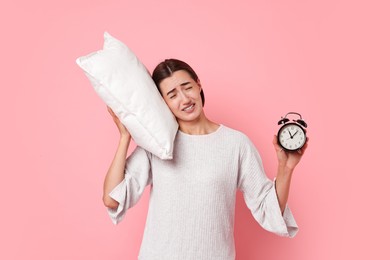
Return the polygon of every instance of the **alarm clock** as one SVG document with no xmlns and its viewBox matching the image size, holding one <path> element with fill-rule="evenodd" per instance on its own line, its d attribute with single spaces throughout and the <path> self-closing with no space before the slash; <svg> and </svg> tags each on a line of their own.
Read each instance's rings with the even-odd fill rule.
<svg viewBox="0 0 390 260">
<path fill-rule="evenodd" d="M 293 152 L 297 151 L 303 147 L 307 140 L 306 135 L 306 131 L 307 125 L 300 114 L 295 112 L 289 112 L 280 120 L 278 121 L 278 125 L 281 125 L 277 135 L 277 140 L 279 145 L 286 151 Z M 291 121 L 287 116 L 292 114 L 299 116 L 299 119 L 294 119 Z"/>
</svg>

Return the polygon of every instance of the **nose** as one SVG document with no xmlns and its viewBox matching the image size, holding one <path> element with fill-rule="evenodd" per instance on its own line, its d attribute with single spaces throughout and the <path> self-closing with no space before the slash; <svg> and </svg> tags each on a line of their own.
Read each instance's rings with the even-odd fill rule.
<svg viewBox="0 0 390 260">
<path fill-rule="evenodd" d="M 187 94 L 181 91 L 180 93 L 181 97 L 183 103 L 185 104 L 189 102 L 190 102 L 190 98 L 186 95 Z"/>
</svg>

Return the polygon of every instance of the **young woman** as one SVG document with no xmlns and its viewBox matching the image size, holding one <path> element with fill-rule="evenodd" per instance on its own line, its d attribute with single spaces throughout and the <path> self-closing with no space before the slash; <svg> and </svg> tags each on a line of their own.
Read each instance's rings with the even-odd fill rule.
<svg viewBox="0 0 390 260">
<path fill-rule="evenodd" d="M 173 160 L 162 160 L 138 146 L 127 159 L 126 156 L 131 136 L 112 111 L 108 108 L 120 132 L 120 142 L 112 163 L 105 178 L 103 200 L 114 223 L 121 221 L 127 209 L 135 205 L 141 196 L 146 186 L 151 185 L 149 208 L 143 239 L 139 255 L 139 260 L 235 260 L 234 234 L 234 218 L 236 191 L 241 190 L 247 205 L 256 221 L 264 228 L 279 235 L 292 237 L 297 233 L 298 228 L 287 204 L 288 195 L 293 171 L 307 148 L 307 144 L 298 153 L 288 153 L 280 148 L 274 135 L 273 143 L 278 160 L 278 168 L 275 182 L 268 179 L 264 171 L 261 159 L 255 147 L 245 134 L 206 118 L 203 108 L 205 101 L 203 90 L 199 79 L 194 70 L 185 62 L 173 59 L 162 61 L 155 69 L 152 76 L 163 98 L 177 120 L 179 127 L 175 140 Z"/>
</svg>

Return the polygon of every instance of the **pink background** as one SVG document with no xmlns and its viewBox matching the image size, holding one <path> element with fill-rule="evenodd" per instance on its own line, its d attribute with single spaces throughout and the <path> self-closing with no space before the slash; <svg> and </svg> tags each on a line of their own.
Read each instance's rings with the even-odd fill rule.
<svg viewBox="0 0 390 260">
<path fill-rule="evenodd" d="M 0 9 L 1 121 L 0 148 L 1 172 L 0 259 L 76 260 L 81 259 L 136 259 L 141 241 L 147 208 L 148 192 L 118 227 L 112 224 L 101 201 L 103 179 L 114 154 L 119 136 L 103 102 L 99 99 L 85 76 L 75 63 L 76 58 L 101 48 L 105 30 L 128 44 L 151 71 L 162 59 L 173 57 L 185 60 L 193 66 L 200 76 L 206 95 L 206 113 L 211 119 L 242 131 L 250 137 L 261 152 L 269 178 L 275 177 L 276 161 L 271 141 L 278 128 L 276 123 L 287 111 L 297 111 L 303 114 L 309 126 L 310 146 L 305 157 L 295 172 L 289 202 L 301 230 L 294 239 L 278 237 L 261 229 L 253 219 L 239 194 L 237 203 L 235 232 L 238 260 L 279 259 L 319 260 L 326 259 L 388 259 L 389 212 L 388 208 L 389 184 L 388 148 L 390 144 L 389 116 L 390 22 L 388 1 L 325 0 L 321 1 L 257 0 L 223 1 L 199 0 L 174 1 L 76 0 L 51 1 L 47 0 L 23 1 L 15 0 L 2 3 Z"/>
</svg>

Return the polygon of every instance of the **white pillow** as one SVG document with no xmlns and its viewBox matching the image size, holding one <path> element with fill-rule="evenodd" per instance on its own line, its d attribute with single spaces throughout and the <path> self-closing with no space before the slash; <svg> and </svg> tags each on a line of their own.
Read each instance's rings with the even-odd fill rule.
<svg viewBox="0 0 390 260">
<path fill-rule="evenodd" d="M 105 32 L 104 35 L 104 45 L 103 49 L 77 59 L 76 63 L 82 68 L 100 97 L 114 112 L 129 131 L 135 142 L 146 150 L 154 154 L 162 159 L 172 159 L 173 155 L 173 143 L 178 127 L 177 121 L 164 101 L 159 92 L 148 71 L 131 50 L 123 43 Z"/>
</svg>

